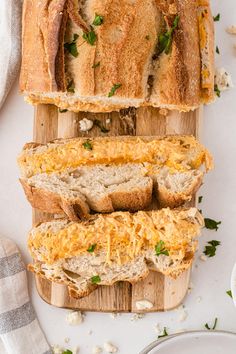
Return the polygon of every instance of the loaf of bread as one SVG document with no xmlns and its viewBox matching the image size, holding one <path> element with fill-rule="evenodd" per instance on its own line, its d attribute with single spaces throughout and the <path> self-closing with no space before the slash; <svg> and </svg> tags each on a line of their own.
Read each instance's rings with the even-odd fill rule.
<svg viewBox="0 0 236 354">
<path fill-rule="evenodd" d="M 156 271 L 175 278 L 190 267 L 198 244 L 197 238 L 204 224 L 202 215 L 194 208 L 180 210 L 164 208 L 158 211 L 142 211 L 132 214 L 128 212 L 115 212 L 111 214 L 98 214 L 87 221 L 78 223 L 65 220 L 60 220 L 43 223 L 31 230 L 28 240 L 28 247 L 34 261 L 29 267 L 31 271 L 54 282 L 69 286 L 70 295 L 79 298 L 87 295 L 99 285 L 111 285 L 118 281 L 136 282 L 147 276 L 150 270 Z"/>
<path fill-rule="evenodd" d="M 212 102 L 214 95 L 214 26 L 209 4 L 209 0 L 153 0 L 149 1 L 105 0 L 24 0 L 23 12 L 22 61 L 20 80 L 20 90 L 27 97 L 27 101 L 34 104 L 43 103 L 55 104 L 62 109 L 77 111 L 108 112 L 130 107 L 150 106 L 187 111 L 194 109 L 202 103 Z"/>
<path fill-rule="evenodd" d="M 114 137 L 86 139 L 80 138 L 56 141 L 45 145 L 27 144 L 18 159 L 22 177 L 20 180 L 28 199 L 34 208 L 37 208 L 49 213 L 65 213 L 69 219 L 76 221 L 80 218 L 89 218 L 90 211 L 103 212 L 112 212 L 116 210 L 125 210 L 134 211 L 146 209 L 151 203 L 153 194 L 161 207 L 176 207 L 190 201 L 202 183 L 204 174 L 200 169 L 204 163 L 207 169 L 213 168 L 210 153 L 191 136 L 172 136 L 163 138 L 145 137 Z"/>
</svg>

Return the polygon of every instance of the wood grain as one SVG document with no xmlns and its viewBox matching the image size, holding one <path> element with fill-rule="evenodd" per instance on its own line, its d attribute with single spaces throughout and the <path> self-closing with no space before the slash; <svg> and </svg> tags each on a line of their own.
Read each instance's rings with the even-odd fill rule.
<svg viewBox="0 0 236 354">
<path fill-rule="evenodd" d="M 138 109 L 132 108 L 120 111 L 105 114 L 101 113 L 97 114 L 80 112 L 81 113 L 74 113 L 70 112 L 60 113 L 55 106 L 45 105 L 40 105 L 35 108 L 34 141 L 41 143 L 47 142 L 57 138 L 67 138 L 81 136 L 86 136 L 131 135 L 147 136 L 151 135 L 182 134 L 190 134 L 198 136 L 199 125 L 202 114 L 201 109 L 193 112 L 188 113 L 168 112 L 168 114 L 155 108 L 148 108 L 144 107 Z M 66 286 L 52 283 L 50 281 L 36 277 L 36 283 L 39 294 L 46 302 L 58 307 L 77 309 L 88 311 L 119 312 L 141 312 L 136 307 L 136 301 L 144 299 L 151 301 L 154 305 L 152 309 L 145 311 L 161 311 L 171 309 L 179 305 L 187 293 L 190 275 L 190 270 L 183 274 L 176 280 L 166 277 L 159 273 L 154 272 L 150 272 L 149 276 L 144 280 L 132 285 L 126 282 L 120 282 L 111 287 L 102 286 L 85 298 L 78 300 L 70 297 Z M 97 123 L 90 132 L 81 132 L 79 122 L 84 118 L 88 118 L 95 122 L 99 121 L 101 125 L 109 131 L 107 133 L 103 133 Z M 51 219 L 53 216 L 37 211 L 33 210 L 33 224 Z M 152 204 L 151 208 L 155 209 L 156 205 Z"/>
</svg>

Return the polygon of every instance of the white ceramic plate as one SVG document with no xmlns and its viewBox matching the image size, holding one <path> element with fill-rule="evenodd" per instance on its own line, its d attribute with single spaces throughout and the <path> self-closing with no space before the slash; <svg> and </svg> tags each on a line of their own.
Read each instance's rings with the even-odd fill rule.
<svg viewBox="0 0 236 354">
<path fill-rule="evenodd" d="M 205 354 L 236 354 L 236 334 L 228 332 L 220 331 L 193 331 L 167 337 L 153 343 L 143 351 L 139 354 Z"/>
<path fill-rule="evenodd" d="M 235 307 L 236 305 L 236 265 L 235 263 L 231 276 L 231 290 L 234 303 Z"/>
</svg>

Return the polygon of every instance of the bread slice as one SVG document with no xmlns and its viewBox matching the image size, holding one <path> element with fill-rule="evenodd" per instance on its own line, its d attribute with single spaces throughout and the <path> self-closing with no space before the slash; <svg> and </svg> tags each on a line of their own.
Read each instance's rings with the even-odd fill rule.
<svg viewBox="0 0 236 354">
<path fill-rule="evenodd" d="M 62 109 L 77 111 L 108 112 L 130 107 L 150 106 L 187 111 L 194 109 L 204 102 L 209 103 L 214 99 L 214 28 L 209 1 L 190 0 L 178 0 L 166 1 L 156 0 L 150 1 L 142 0 L 133 2 L 125 0 L 107 2 L 103 0 L 53 0 L 49 2 L 45 0 L 25 0 L 23 8 L 22 60 L 20 82 L 20 91 L 27 96 L 27 101 L 34 104 L 45 103 L 55 104 Z M 170 47 L 161 49 L 161 38 L 169 35 Z M 93 25 L 96 14 L 102 17 L 100 25 Z M 89 34 L 93 36 L 93 41 L 86 39 Z M 73 51 L 67 50 L 73 45 Z"/>
<path fill-rule="evenodd" d="M 168 167 L 160 168 L 153 174 L 142 164 L 125 164 L 116 166 L 98 165 L 77 168 L 49 174 L 44 173 L 33 176 L 28 179 L 20 179 L 26 195 L 32 207 L 40 209 L 48 213 L 60 213 L 64 212 L 70 220 L 76 221 L 80 218 L 88 218 L 90 210 L 98 212 L 112 212 L 116 210 L 125 210 L 134 211 L 146 209 L 150 205 L 152 200 L 153 185 L 154 183 L 154 193 L 160 207 L 169 207 L 173 208 L 181 205 L 188 201 L 190 201 L 202 183 L 204 173 L 197 170 L 193 170 L 185 172 L 170 173 Z"/>
<path fill-rule="evenodd" d="M 117 166 L 97 165 L 67 170 L 60 173 L 45 174 L 45 173 L 33 176 L 28 179 L 22 179 L 20 180 L 28 199 L 33 207 L 37 208 L 49 213 L 66 213 L 69 219 L 78 221 L 78 217 L 83 218 L 89 217 L 89 210 L 100 212 L 112 212 L 116 210 L 128 210 L 133 211 L 145 209 L 151 202 L 152 198 L 153 182 L 151 177 L 147 176 L 147 169 L 141 164 L 125 164 Z"/>
<path fill-rule="evenodd" d="M 28 243 L 29 250 L 35 263 L 28 267 L 33 272 L 54 282 L 61 283 L 69 286 L 70 294 L 78 298 L 85 296 L 95 289 L 99 285 L 111 285 L 118 281 L 136 282 L 147 276 L 150 270 L 154 270 L 175 278 L 190 267 L 198 243 L 197 238 L 204 224 L 202 216 L 196 208 L 184 209 L 173 209 L 165 208 L 158 211 L 142 211 L 132 214 L 128 212 L 115 212 L 111 214 L 99 214 L 93 217 L 88 221 L 78 223 L 62 220 L 47 222 L 33 228 L 29 234 Z"/>
<path fill-rule="evenodd" d="M 70 168 L 75 168 L 86 165 L 104 164 L 114 165 L 130 163 L 145 163 L 149 169 L 167 166 L 174 172 L 177 171 L 183 172 L 201 168 L 204 164 L 207 171 L 213 167 L 212 158 L 208 151 L 192 136 L 187 136 L 175 135 L 177 136 L 155 137 L 142 137 L 132 136 L 85 138 L 62 139 L 46 144 L 26 144 L 18 158 L 18 162 L 21 172 L 22 178 L 28 178 L 37 174 L 44 173 L 60 172 Z"/>
</svg>

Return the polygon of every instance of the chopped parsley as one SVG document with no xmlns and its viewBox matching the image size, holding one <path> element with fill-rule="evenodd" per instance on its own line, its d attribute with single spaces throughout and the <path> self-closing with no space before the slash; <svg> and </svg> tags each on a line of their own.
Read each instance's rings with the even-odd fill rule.
<svg viewBox="0 0 236 354">
<path fill-rule="evenodd" d="M 68 349 L 66 350 L 65 350 L 61 353 L 64 354 L 72 354 L 74 353 L 70 350 Z"/>
<path fill-rule="evenodd" d="M 220 51 L 218 46 L 216 46 L 216 53 L 219 54 L 220 54 Z"/>
<path fill-rule="evenodd" d="M 210 241 L 209 241 L 207 245 L 206 244 L 205 249 L 203 253 L 210 258 L 211 257 L 215 256 L 217 247 L 218 246 L 221 244 L 220 241 L 214 240 Z"/>
<path fill-rule="evenodd" d="M 104 20 L 103 16 L 101 16 L 97 14 L 95 14 L 95 17 L 93 23 L 94 26 L 99 26 L 103 24 Z"/>
<path fill-rule="evenodd" d="M 103 125 L 101 121 L 96 119 L 95 121 L 94 119 L 94 125 L 95 125 L 100 128 L 101 132 L 106 133 L 110 132 L 109 131 L 109 129 L 108 129 Z"/>
<path fill-rule="evenodd" d="M 212 328 L 210 327 L 209 327 L 208 323 L 205 324 L 205 328 L 208 330 L 215 330 L 217 325 L 218 319 L 219 318 L 215 318 L 214 323 Z"/>
<path fill-rule="evenodd" d="M 217 15 L 213 17 L 213 19 L 216 23 L 217 22 L 220 20 L 220 13 L 217 14 Z"/>
<path fill-rule="evenodd" d="M 92 68 L 96 68 L 100 66 L 100 61 L 98 62 L 93 64 Z"/>
<path fill-rule="evenodd" d="M 108 97 L 112 97 L 115 93 L 122 85 L 123 84 L 118 83 L 116 84 L 114 84 L 110 91 L 108 95 Z"/>
<path fill-rule="evenodd" d="M 60 109 L 59 107 L 59 112 L 62 113 L 64 113 L 68 111 L 67 109 Z"/>
<path fill-rule="evenodd" d="M 73 79 L 68 83 L 67 87 L 67 91 L 73 93 L 75 92 L 75 87 Z"/>
<path fill-rule="evenodd" d="M 83 33 L 83 36 L 82 36 L 84 40 L 88 43 L 93 46 L 94 45 L 97 38 L 96 34 L 93 29 L 91 31 L 87 33 Z"/>
<path fill-rule="evenodd" d="M 91 281 L 93 284 L 97 284 L 101 282 L 101 279 L 99 275 L 95 275 L 97 276 L 93 276 L 91 279 Z"/>
<path fill-rule="evenodd" d="M 217 96 L 220 97 L 221 96 L 221 92 L 220 89 L 219 89 L 217 84 L 214 85 L 214 90 Z"/>
<path fill-rule="evenodd" d="M 199 196 L 198 199 L 198 203 L 200 204 L 202 202 L 203 198 L 203 196 Z"/>
<path fill-rule="evenodd" d="M 158 339 L 164 337 L 168 336 L 167 328 L 165 327 L 164 326 L 163 333 L 163 334 L 158 336 Z"/>
<path fill-rule="evenodd" d="M 93 148 L 91 143 L 92 142 L 88 140 L 86 141 L 82 144 L 85 149 L 88 150 L 92 150 Z"/>
<path fill-rule="evenodd" d="M 226 294 L 232 298 L 232 292 L 233 291 L 229 290 L 225 292 L 228 293 Z"/>
<path fill-rule="evenodd" d="M 90 246 L 89 247 L 87 250 L 89 253 L 93 253 L 97 245 L 98 244 L 93 244 Z"/>
<path fill-rule="evenodd" d="M 160 254 L 164 255 L 169 256 L 169 252 L 168 251 L 165 247 L 164 241 L 160 240 L 156 246 L 155 247 L 155 252 L 157 256 L 162 255 Z"/>
<path fill-rule="evenodd" d="M 221 221 L 218 222 L 214 220 L 209 218 L 205 218 L 204 220 L 205 224 L 205 227 L 208 229 L 217 231 L 218 229 L 218 225 L 222 224 L 221 223 Z"/>
<path fill-rule="evenodd" d="M 173 26 L 164 33 L 159 34 L 158 41 L 158 55 L 159 55 L 163 52 L 165 52 L 165 54 L 169 54 L 171 50 L 173 38 L 173 34 L 178 25 L 180 16 L 176 15 L 175 20 L 174 18 Z"/>
<path fill-rule="evenodd" d="M 72 42 L 68 43 L 66 43 L 64 44 L 64 48 L 67 49 L 72 56 L 77 57 L 79 53 L 78 52 L 76 42 L 79 37 L 79 35 L 78 34 L 74 34 Z"/>
</svg>

